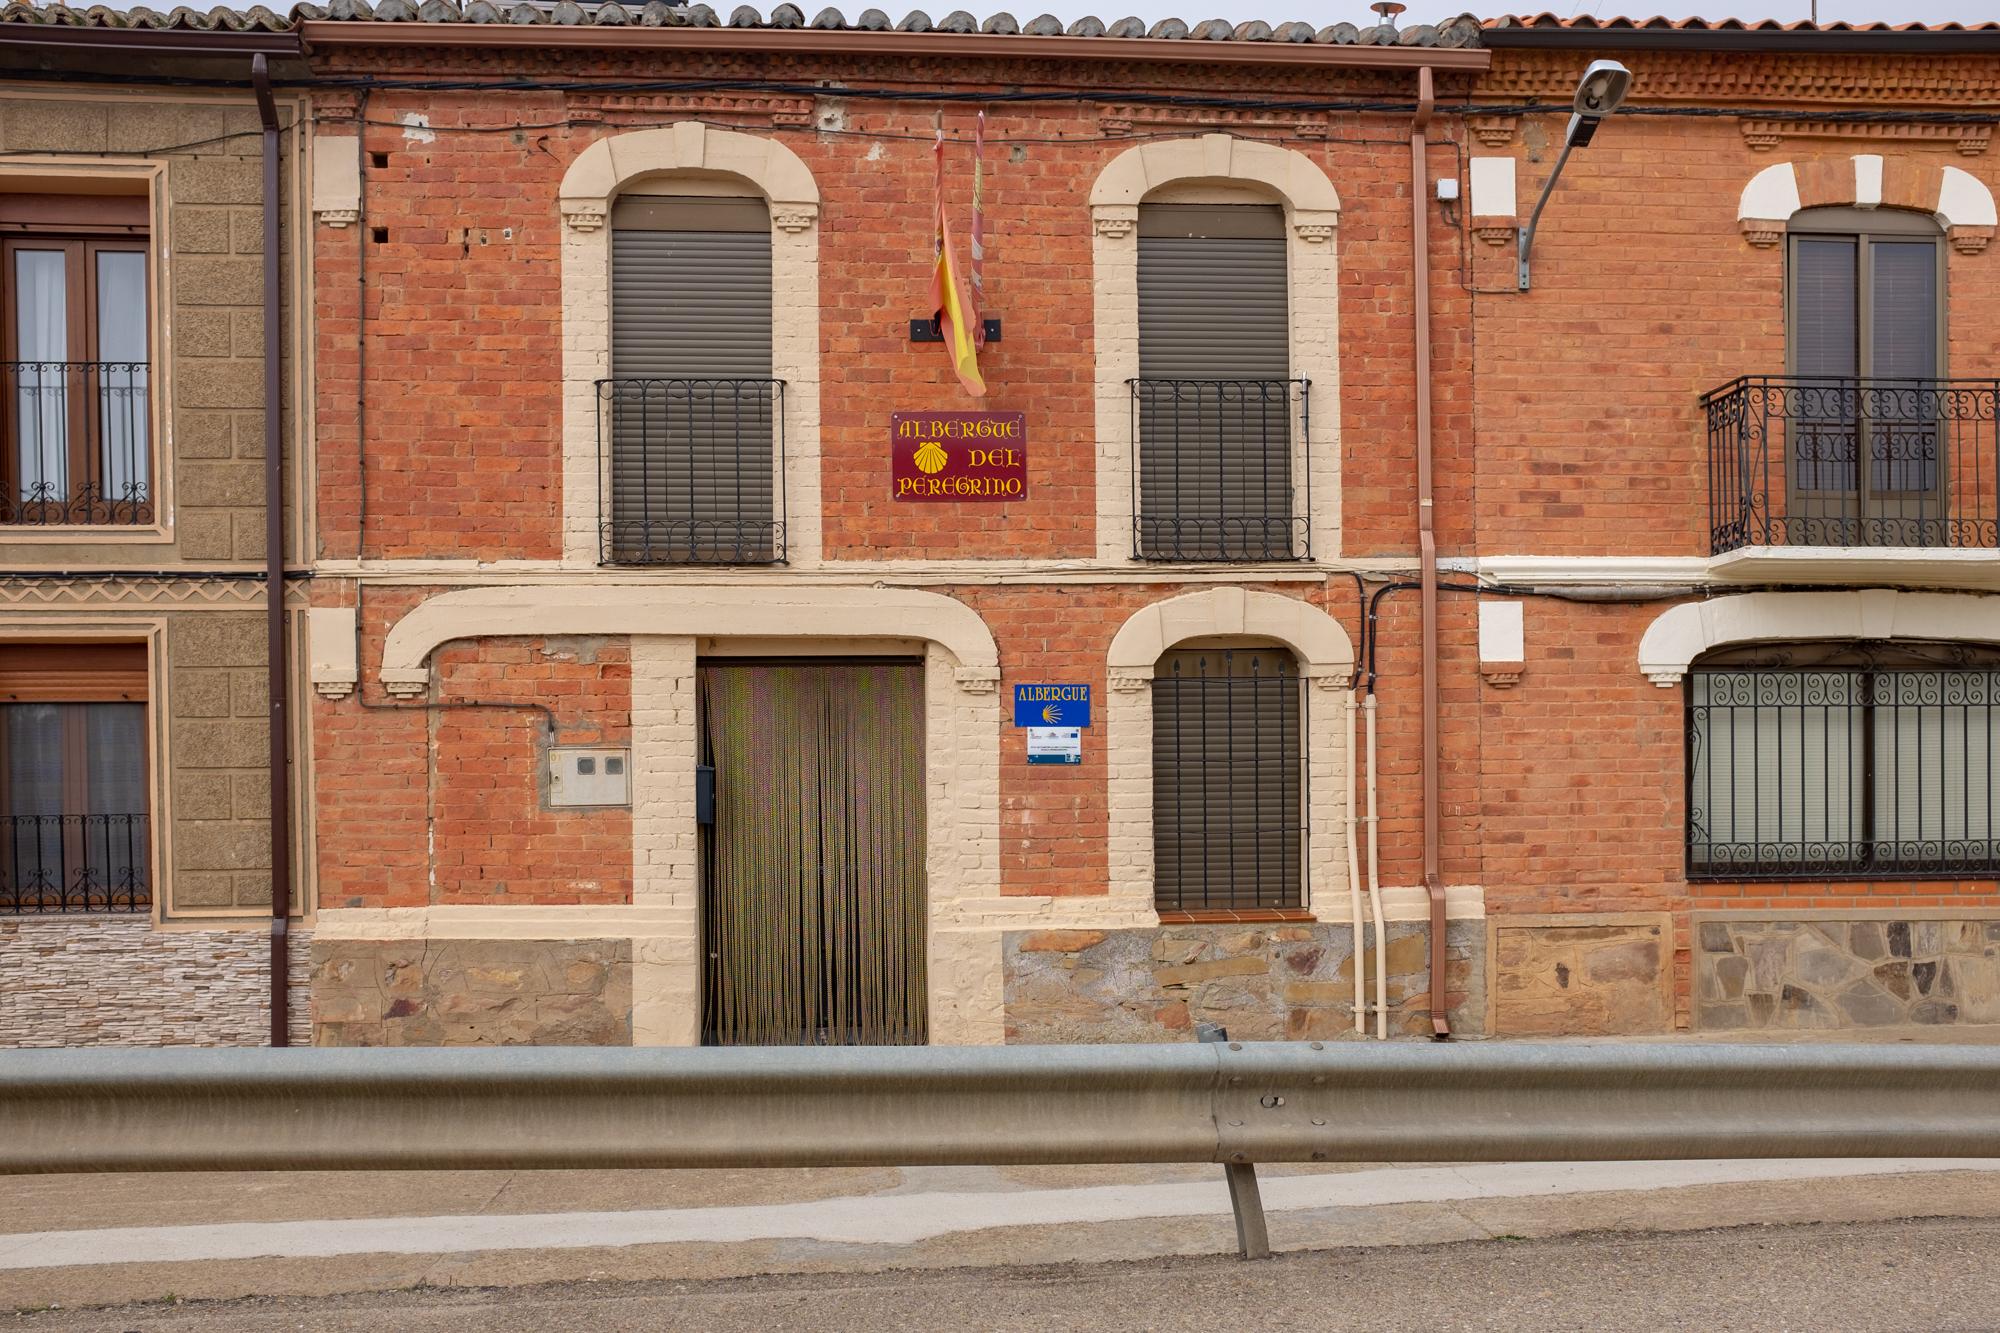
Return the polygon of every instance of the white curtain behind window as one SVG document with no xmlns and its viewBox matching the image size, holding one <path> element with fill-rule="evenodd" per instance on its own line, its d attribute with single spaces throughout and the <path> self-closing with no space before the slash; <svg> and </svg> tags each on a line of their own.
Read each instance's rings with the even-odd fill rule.
<svg viewBox="0 0 2000 1333">
<path fill-rule="evenodd" d="M 64 500 L 69 494 L 68 457 L 68 347 L 66 255 L 61 250 L 20 250 L 15 251 L 16 355 L 20 363 L 16 391 L 19 424 L 18 465 L 21 501 Z"/>
<path fill-rule="evenodd" d="M 147 339 L 145 255 L 135 251 L 103 251 L 97 255 L 97 279 L 100 440 L 99 444 L 103 499 L 118 505 L 147 501 L 150 476 L 148 424 Z"/>
</svg>

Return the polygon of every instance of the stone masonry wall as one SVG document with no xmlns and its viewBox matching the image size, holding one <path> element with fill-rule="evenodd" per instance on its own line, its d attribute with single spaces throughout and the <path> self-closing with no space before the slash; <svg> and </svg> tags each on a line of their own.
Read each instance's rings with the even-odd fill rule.
<svg viewBox="0 0 2000 1333">
<path fill-rule="evenodd" d="M 1514 923 L 1502 917 L 1493 922 L 1492 974 L 1495 1035 L 1643 1035 L 1673 1030 L 1672 958 L 1664 915 L 1645 922 L 1607 921 L 1580 916 L 1571 921 Z"/>
<path fill-rule="evenodd" d="M 161 931 L 146 919 L 48 918 L 0 918 L 0 1048 L 98 1046 L 263 1046 L 269 1039 L 269 935 L 262 930 Z M 295 930 L 291 937 L 291 1040 L 305 1045 L 311 1034 L 307 989 L 311 933 Z"/>
<path fill-rule="evenodd" d="M 1695 958 L 1695 1026 L 1699 1030 L 1850 1028 L 2000 1023 L 2000 919 L 1785 920 L 1710 919 L 1698 922 Z"/>
<path fill-rule="evenodd" d="M 627 939 L 580 939 L 556 941 L 476 940 L 319 940 L 312 950 L 314 1043 L 325 1046 L 630 1045 L 632 1033 L 631 941 Z"/>
<path fill-rule="evenodd" d="M 1316 923 L 1257 926 L 1164 926 L 1156 930 L 1058 930 L 1008 933 L 1003 944 L 1007 1040 L 1013 1044 L 1193 1041 L 1196 1021 L 1219 1023 L 1238 1040 L 1314 1040 L 1353 1037 L 1354 949 L 1349 925 Z M 1400 1037 L 1429 1034 L 1428 928 L 1421 922 L 1393 922 L 1387 928 L 1389 1032 Z M 1453 922 L 1447 932 L 1448 997 L 1453 1030 L 1462 1036 L 1482 1036 L 1486 965 L 1483 921 Z M 1372 1003 L 1375 970 L 1373 950 L 1368 951 L 1367 989 Z"/>
</svg>

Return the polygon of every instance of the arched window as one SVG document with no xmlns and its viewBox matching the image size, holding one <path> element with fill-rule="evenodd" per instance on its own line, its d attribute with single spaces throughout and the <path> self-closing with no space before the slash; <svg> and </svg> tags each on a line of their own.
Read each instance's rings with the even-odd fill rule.
<svg viewBox="0 0 2000 1333">
<path fill-rule="evenodd" d="M 1694 663 L 1688 678 L 1687 868 L 1690 879 L 1818 879 L 1989 876 L 2000 872 L 2000 647 L 1898 640 L 1894 644 L 1850 641 L 1768 644 L 1723 650 Z"/>
<path fill-rule="evenodd" d="M 1304 690 L 1296 660 L 1284 648 L 1224 646 L 1170 650 L 1159 658 L 1151 685 L 1155 905 L 1162 913 L 1270 913 L 1304 908 Z"/>
<path fill-rule="evenodd" d="M 783 383 L 772 374 L 772 246 L 770 210 L 764 198 L 674 194 L 670 183 L 621 194 L 611 209 L 611 376 L 599 385 L 601 439 L 606 443 L 611 501 L 604 556 L 615 563 L 760 563 L 784 558 L 780 451 Z"/>
<path fill-rule="evenodd" d="M 1790 445 L 1789 536 L 1801 544 L 1918 546 L 1951 544 L 1945 532 L 1948 500 L 1961 471 L 1979 466 L 1976 457 L 1955 457 L 1949 385 L 1942 384 L 1945 304 L 1942 232 L 1930 215 L 1899 209 L 1809 208 L 1793 214 L 1788 229 L 1788 369 L 1795 381 L 1787 408 Z"/>
<path fill-rule="evenodd" d="M 1137 455 L 1136 553 L 1150 559 L 1255 561 L 1292 558 L 1306 553 L 1301 517 L 1294 502 L 1293 446 L 1307 385 L 1291 373 L 1286 231 L 1283 209 L 1274 203 L 1203 204 L 1145 203 L 1138 213 L 1139 376 L 1133 383 Z"/>
</svg>

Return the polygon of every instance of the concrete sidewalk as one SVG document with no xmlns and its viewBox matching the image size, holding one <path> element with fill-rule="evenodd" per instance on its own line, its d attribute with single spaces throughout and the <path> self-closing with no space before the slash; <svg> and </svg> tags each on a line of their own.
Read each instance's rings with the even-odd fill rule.
<svg viewBox="0 0 2000 1333">
<path fill-rule="evenodd" d="M 417 1286 L 500 1286 L 555 1281 L 691 1278 L 1155 1258 L 1231 1251 L 1234 1235 L 1218 1167 L 932 1168 L 803 1171 L 348 1173 L 0 1178 L 0 1310 L 152 1300 L 393 1290 Z M 1273 1242 L 1280 1250 L 1414 1244 L 1597 1231 L 1678 1231 L 1755 1222 L 1882 1220 L 1915 1216 L 2000 1217 L 2000 1160 L 1955 1161 L 1778 1161 L 1266 1168 L 1262 1177 Z"/>
</svg>

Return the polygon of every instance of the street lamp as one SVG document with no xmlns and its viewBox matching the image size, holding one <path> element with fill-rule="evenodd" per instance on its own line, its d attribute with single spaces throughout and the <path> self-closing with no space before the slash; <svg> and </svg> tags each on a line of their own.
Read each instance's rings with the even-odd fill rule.
<svg viewBox="0 0 2000 1333">
<path fill-rule="evenodd" d="M 1524 292 L 1530 289 L 1530 254 L 1537 224 L 1572 150 L 1590 143 L 1600 123 L 1621 105 L 1630 86 L 1631 74 L 1621 63 L 1600 59 L 1588 67 L 1579 83 L 1573 101 L 1573 113 L 1568 123 L 1564 147 L 1548 179 L 1532 214 L 1518 241 L 1518 290 Z"/>
</svg>

